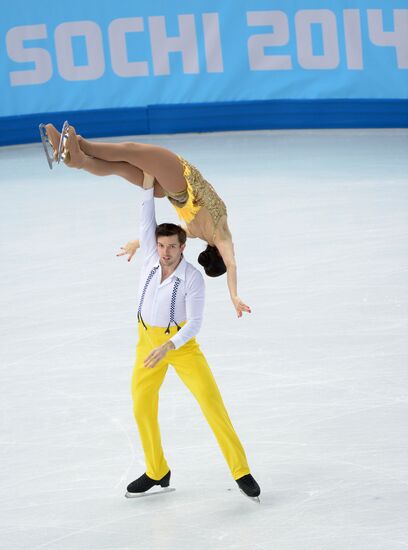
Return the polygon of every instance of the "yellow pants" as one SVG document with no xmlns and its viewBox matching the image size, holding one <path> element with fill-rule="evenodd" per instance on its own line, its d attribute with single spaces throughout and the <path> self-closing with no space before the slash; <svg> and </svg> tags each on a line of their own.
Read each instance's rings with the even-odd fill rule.
<svg viewBox="0 0 408 550">
<path fill-rule="evenodd" d="M 160 480 L 169 470 L 162 448 L 158 418 L 158 405 L 159 391 L 170 363 L 174 367 L 178 375 L 197 400 L 217 440 L 234 479 L 238 479 L 250 472 L 244 450 L 231 423 L 215 380 L 204 356 L 194 338 L 189 341 L 177 350 L 170 351 L 163 360 L 151 369 L 144 367 L 144 360 L 151 350 L 166 342 L 176 331 L 176 327 L 171 327 L 171 334 L 165 334 L 165 328 L 148 326 L 147 330 L 139 322 L 139 339 L 136 350 L 136 361 L 132 377 L 132 394 L 134 406 L 134 414 L 138 427 L 144 451 L 147 475 L 154 480 Z"/>
</svg>

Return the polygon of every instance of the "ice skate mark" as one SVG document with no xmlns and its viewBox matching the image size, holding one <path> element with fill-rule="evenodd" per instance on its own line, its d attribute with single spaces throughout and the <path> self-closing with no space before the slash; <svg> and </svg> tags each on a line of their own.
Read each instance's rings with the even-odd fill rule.
<svg viewBox="0 0 408 550">
<path fill-rule="evenodd" d="M 44 349 L 28 355 L 16 360 L 9 363 L 6 365 L 9 367 L 23 363 L 27 360 L 37 358 L 44 354 L 51 352 L 57 349 L 63 349 L 68 346 L 88 339 L 106 332 L 110 332 L 114 330 L 118 330 L 118 327 L 115 326 L 100 330 L 96 330 L 85 335 L 73 337 L 66 341 L 61 343 L 50 346 Z"/>
<path fill-rule="evenodd" d="M 126 492 L 125 497 L 129 499 L 140 499 L 145 497 L 161 495 L 162 494 L 176 491 L 176 489 L 171 487 L 167 487 L 165 488 L 158 489 L 151 491 L 149 489 L 149 491 L 141 493 L 132 493 Z"/>
<path fill-rule="evenodd" d="M 125 427 L 119 419 L 115 418 L 110 420 L 118 427 L 120 431 L 124 434 L 127 441 L 130 452 L 132 459 L 129 465 L 124 472 L 120 477 L 118 481 L 114 487 L 116 489 L 123 484 L 128 477 L 130 472 L 133 467 L 134 463 L 134 457 L 136 454 L 132 441 Z M 142 466 L 145 464 L 141 463 L 140 465 Z"/>
<path fill-rule="evenodd" d="M 114 524 L 123 521 L 127 520 L 131 521 L 135 519 L 135 513 L 124 516 L 118 517 L 113 520 L 91 525 L 87 527 L 73 531 L 72 532 L 39 545 L 35 547 L 31 548 L 31 550 L 40 550 L 47 547 L 55 544 L 75 536 L 101 528 L 104 528 L 105 526 Z"/>
<path fill-rule="evenodd" d="M 253 497 L 246 495 L 244 491 L 240 489 L 239 489 L 240 491 L 246 498 L 255 503 L 260 504 L 260 498 L 258 497 Z"/>
</svg>

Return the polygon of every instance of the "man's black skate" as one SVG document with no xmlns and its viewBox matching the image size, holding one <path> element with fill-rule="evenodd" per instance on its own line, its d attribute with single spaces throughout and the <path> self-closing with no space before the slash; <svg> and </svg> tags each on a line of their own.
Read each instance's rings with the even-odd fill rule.
<svg viewBox="0 0 408 550">
<path fill-rule="evenodd" d="M 252 500 L 259 503 L 260 501 L 259 497 L 260 493 L 260 488 L 258 484 L 251 474 L 248 474 L 236 480 L 237 483 L 242 493 L 244 494 Z"/>
<path fill-rule="evenodd" d="M 175 490 L 169 488 L 171 472 L 170 470 L 164 477 L 159 480 L 154 480 L 145 473 L 137 479 L 128 485 L 127 490 L 126 497 L 129 498 L 144 496 L 151 488 L 158 485 L 162 487 L 165 491 L 157 491 L 147 494 L 156 494 Z"/>
</svg>

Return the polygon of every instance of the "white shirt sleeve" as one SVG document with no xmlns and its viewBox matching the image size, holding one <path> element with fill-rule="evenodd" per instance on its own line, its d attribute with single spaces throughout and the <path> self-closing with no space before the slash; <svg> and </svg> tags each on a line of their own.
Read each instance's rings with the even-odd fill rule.
<svg viewBox="0 0 408 550">
<path fill-rule="evenodd" d="M 183 345 L 198 334 L 202 324 L 205 299 L 205 286 L 202 274 L 195 269 L 193 275 L 189 281 L 187 281 L 186 294 L 186 324 L 170 339 L 177 349 Z"/>
<path fill-rule="evenodd" d="M 155 216 L 154 193 L 154 188 L 151 189 L 143 190 L 143 199 L 141 211 L 140 234 L 140 249 L 145 262 L 149 260 L 152 255 L 157 253 L 156 237 L 155 233 L 157 225 Z"/>
</svg>

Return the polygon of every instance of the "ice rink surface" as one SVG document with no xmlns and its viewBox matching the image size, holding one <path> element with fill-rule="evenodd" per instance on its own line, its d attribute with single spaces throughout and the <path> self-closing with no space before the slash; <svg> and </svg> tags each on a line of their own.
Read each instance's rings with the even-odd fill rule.
<svg viewBox="0 0 408 550">
<path fill-rule="evenodd" d="M 206 317 L 199 338 L 219 385 L 231 417 L 246 450 L 252 470 L 262 489 L 260 506 L 241 496 L 196 402 L 170 368 L 161 393 L 160 414 L 163 441 L 176 492 L 129 501 L 123 497 L 127 483 L 145 471 L 132 411 L 130 384 L 136 338 L 136 298 L 140 261 L 137 255 L 131 263 L 115 256 L 120 246 L 137 236 L 141 190 L 115 177 L 99 178 L 60 165 L 50 172 L 40 143 L 0 149 L 1 312 L 0 549 L 5 550 L 356 550 L 397 550 L 408 546 L 408 326 L 408 130 L 284 131 L 153 136 L 133 139 L 165 145 L 197 165 L 227 203 L 238 263 L 239 294 L 252 308 L 252 314 L 237 320 L 228 296 L 225 278 L 207 281 Z M 177 221 L 171 206 L 165 199 L 157 202 L 157 221 Z M 185 257 L 194 264 L 202 243 L 190 241 Z"/>
</svg>

